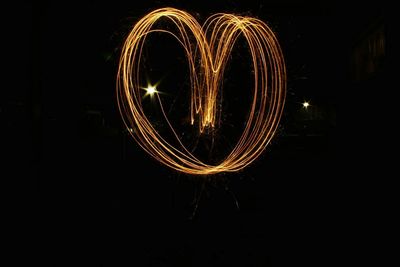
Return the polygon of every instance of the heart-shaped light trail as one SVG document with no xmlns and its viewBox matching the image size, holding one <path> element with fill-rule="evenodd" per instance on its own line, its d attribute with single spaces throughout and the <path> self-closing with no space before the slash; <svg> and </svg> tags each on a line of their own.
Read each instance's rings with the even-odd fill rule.
<svg viewBox="0 0 400 267">
<path fill-rule="evenodd" d="M 271 29 L 263 22 L 255 18 L 220 13 L 209 17 L 202 28 L 194 17 L 184 11 L 172 8 L 162 8 L 149 13 L 136 23 L 127 38 L 122 50 L 117 77 L 117 94 L 118 104 L 124 123 L 128 129 L 135 129 L 130 131 L 132 136 L 143 149 L 158 161 L 176 170 L 189 174 L 202 175 L 213 174 L 221 172 L 233 172 L 243 169 L 255 160 L 262 152 L 273 138 L 283 111 L 286 89 L 286 72 L 283 55 L 277 39 Z M 201 133 L 216 126 L 218 102 L 218 92 L 221 88 L 221 83 L 229 55 L 236 41 L 240 35 L 247 40 L 253 62 L 254 82 L 254 87 L 242 93 L 251 93 L 253 97 L 249 112 L 249 116 L 242 134 L 232 151 L 217 165 L 213 165 L 203 162 L 190 152 L 180 140 L 175 130 L 165 113 L 160 96 L 154 88 L 153 89 L 167 123 L 180 145 L 174 146 L 166 140 L 157 132 L 144 113 L 141 90 L 144 86 L 139 84 L 141 74 L 139 66 L 143 47 L 148 35 L 155 32 L 170 34 L 181 44 L 187 57 L 189 65 L 191 85 L 191 101 L 190 108 L 192 125 L 197 126 Z M 155 22 L 162 19 L 170 21 L 174 25 L 172 29 L 164 29 L 154 26 Z"/>
</svg>

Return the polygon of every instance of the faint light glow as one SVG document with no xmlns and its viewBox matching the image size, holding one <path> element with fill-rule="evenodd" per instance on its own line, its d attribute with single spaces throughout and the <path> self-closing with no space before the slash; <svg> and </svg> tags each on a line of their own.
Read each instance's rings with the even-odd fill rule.
<svg viewBox="0 0 400 267">
<path fill-rule="evenodd" d="M 304 106 L 302 107 L 306 109 L 310 106 L 309 102 L 305 101 L 304 101 L 302 105 Z"/>
<path fill-rule="evenodd" d="M 180 172 L 196 175 L 205 175 L 223 172 L 235 172 L 243 169 L 259 157 L 271 141 L 278 127 L 285 103 L 286 89 L 286 68 L 282 51 L 276 36 L 267 24 L 256 18 L 220 13 L 213 15 L 206 20 L 202 26 L 187 12 L 172 8 L 161 8 L 148 13 L 134 25 L 126 40 L 122 50 L 118 69 L 116 86 L 118 107 L 126 127 L 135 129 L 132 136 L 143 149 L 154 158 L 165 165 Z M 140 62 L 144 59 L 143 50 L 147 37 L 154 33 L 172 35 L 183 47 L 188 63 L 191 93 L 189 103 L 190 121 L 202 134 L 207 133 L 206 129 L 211 129 L 221 124 L 221 93 L 225 68 L 229 62 L 230 54 L 238 39 L 242 36 L 248 45 L 253 65 L 254 85 L 246 90 L 253 98 L 248 117 L 242 134 L 230 153 L 219 164 L 213 165 L 199 159 L 182 142 L 168 117 L 156 86 L 140 87 L 140 81 L 143 80 Z M 156 131 L 144 112 L 141 89 L 146 90 L 146 95 L 155 96 L 163 116 L 176 140 L 172 142 L 165 139 Z M 171 21 L 171 27 L 163 28 L 164 23 L 155 23 L 159 20 Z"/>
<path fill-rule="evenodd" d="M 146 95 L 148 95 L 152 96 L 156 93 L 158 93 L 157 89 L 156 91 L 156 86 L 148 85 L 148 87 L 144 88 L 146 91 Z"/>
</svg>

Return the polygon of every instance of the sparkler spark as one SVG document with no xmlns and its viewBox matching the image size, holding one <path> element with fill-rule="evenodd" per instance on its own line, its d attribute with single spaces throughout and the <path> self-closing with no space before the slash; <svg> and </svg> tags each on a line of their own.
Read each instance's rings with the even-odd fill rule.
<svg viewBox="0 0 400 267">
<path fill-rule="evenodd" d="M 282 114 L 286 91 L 286 71 L 283 55 L 277 39 L 271 29 L 263 22 L 255 18 L 219 13 L 208 18 L 202 27 L 191 15 L 184 11 L 172 8 L 162 8 L 150 12 L 136 23 L 128 36 L 122 49 L 117 76 L 117 96 L 120 113 L 127 128 L 135 128 L 130 133 L 140 146 L 149 154 L 157 160 L 173 169 L 189 174 L 205 175 L 223 172 L 232 172 L 240 170 L 252 163 L 262 152 L 270 142 L 274 135 Z M 251 92 L 253 96 L 248 119 L 241 137 L 231 152 L 217 165 L 208 164 L 200 160 L 185 147 L 165 113 L 161 99 L 155 87 L 148 87 L 146 92 L 157 97 L 163 116 L 180 146 L 175 147 L 157 132 L 144 113 L 140 91 L 140 64 L 144 44 L 148 35 L 157 32 L 171 35 L 181 44 L 188 60 L 190 73 L 191 87 L 190 112 L 192 124 L 196 122 L 201 133 L 207 128 L 214 128 L 218 119 L 218 96 L 228 58 L 239 36 L 243 36 L 249 45 L 254 74 L 254 87 Z M 169 20 L 174 25 L 173 29 L 165 29 L 159 28 L 154 24 L 161 19 Z"/>
<path fill-rule="evenodd" d="M 156 87 L 151 85 L 148 85 L 148 87 L 144 88 L 146 90 L 146 94 L 152 96 L 156 93 L 157 93 Z"/>
</svg>

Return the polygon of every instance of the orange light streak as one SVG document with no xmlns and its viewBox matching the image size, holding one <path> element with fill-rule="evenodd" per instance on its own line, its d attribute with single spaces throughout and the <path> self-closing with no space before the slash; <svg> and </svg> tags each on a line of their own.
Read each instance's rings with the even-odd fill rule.
<svg viewBox="0 0 400 267">
<path fill-rule="evenodd" d="M 255 18 L 219 13 L 208 18 L 202 27 L 191 15 L 184 11 L 172 8 L 162 8 L 150 12 L 136 23 L 128 36 L 122 49 L 117 76 L 117 96 L 119 109 L 126 127 L 135 131 L 128 131 L 141 147 L 149 154 L 160 162 L 174 169 L 188 174 L 203 175 L 238 171 L 249 165 L 260 155 L 270 142 L 275 133 L 283 111 L 286 91 L 286 70 L 283 55 L 277 39 L 271 29 L 263 22 Z M 230 54 L 238 37 L 243 36 L 248 43 L 253 64 L 254 78 L 253 98 L 248 119 L 242 134 L 233 150 L 217 165 L 208 164 L 200 160 L 190 152 L 180 140 L 172 124 L 166 116 L 160 96 L 153 87 L 152 93 L 157 99 L 164 117 L 173 134 L 179 143 L 179 147 L 174 146 L 158 134 L 146 116 L 142 105 L 141 88 L 139 83 L 141 75 L 140 68 L 143 47 L 148 35 L 156 32 L 170 34 L 180 43 L 184 50 L 189 64 L 191 87 L 190 112 L 192 125 L 196 122 L 201 133 L 206 129 L 216 127 L 217 123 L 218 96 L 225 68 Z M 175 30 L 168 30 L 156 27 L 155 23 L 160 19 L 167 20 L 173 23 Z"/>
</svg>

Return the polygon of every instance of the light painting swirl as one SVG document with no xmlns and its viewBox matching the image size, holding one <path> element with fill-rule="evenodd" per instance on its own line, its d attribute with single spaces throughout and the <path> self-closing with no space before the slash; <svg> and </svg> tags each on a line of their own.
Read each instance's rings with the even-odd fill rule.
<svg viewBox="0 0 400 267">
<path fill-rule="evenodd" d="M 286 70 L 283 56 L 279 43 L 271 29 L 259 19 L 228 14 L 216 14 L 208 18 L 202 27 L 188 12 L 172 8 L 162 8 L 149 13 L 137 22 L 129 34 L 122 49 L 117 76 L 117 92 L 118 106 L 124 122 L 128 129 L 134 129 L 130 133 L 140 146 L 155 159 L 175 170 L 189 174 L 200 175 L 216 174 L 222 172 L 233 172 L 243 169 L 254 161 L 263 151 L 270 142 L 275 133 L 283 111 L 286 91 Z M 191 86 L 190 113 L 192 127 L 197 127 L 202 134 L 218 125 L 218 102 L 225 68 L 232 50 L 239 36 L 243 36 L 248 44 L 252 60 L 255 87 L 243 92 L 252 94 L 252 100 L 247 121 L 243 133 L 231 152 L 217 165 L 208 164 L 200 160 L 188 150 L 179 138 L 172 124 L 164 111 L 161 96 L 152 88 L 167 123 L 180 146 L 174 146 L 159 134 L 147 118 L 142 105 L 142 91 L 140 63 L 142 59 L 142 51 L 148 35 L 156 32 L 172 35 L 181 45 L 186 55 L 189 67 Z M 168 20 L 173 26 L 165 29 L 161 28 L 159 20 Z"/>
</svg>

